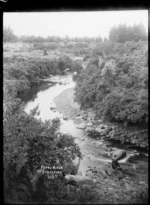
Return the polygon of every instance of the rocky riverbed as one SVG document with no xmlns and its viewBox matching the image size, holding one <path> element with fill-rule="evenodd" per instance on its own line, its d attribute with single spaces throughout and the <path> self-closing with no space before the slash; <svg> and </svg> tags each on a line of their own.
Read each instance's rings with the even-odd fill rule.
<svg viewBox="0 0 150 205">
<path fill-rule="evenodd" d="M 58 96 L 54 100 L 57 105 L 57 107 L 58 111 L 69 117 L 69 119 L 75 120 L 78 124 L 79 121 L 81 123 L 76 128 L 83 129 L 92 137 L 99 139 L 107 139 L 119 141 L 122 143 L 130 144 L 128 145 L 138 147 L 145 149 L 146 151 L 148 148 L 148 141 L 147 137 L 148 129 L 144 129 L 141 131 L 134 131 L 134 128 L 133 128 L 129 130 L 125 129 L 124 127 L 119 125 L 115 125 L 111 123 L 105 123 L 104 124 L 103 119 L 98 119 L 95 112 L 91 109 L 85 110 L 86 111 L 81 111 L 78 104 L 74 102 L 74 88 L 69 88 L 63 92 Z"/>
<path fill-rule="evenodd" d="M 111 166 L 111 160 L 106 161 L 101 159 L 98 164 L 93 160 L 98 158 L 98 152 L 96 157 L 95 153 L 90 154 L 85 153 L 83 162 L 82 166 L 87 163 L 91 160 L 92 162 L 88 169 L 84 170 L 86 172 L 85 175 L 91 177 L 92 179 L 96 179 L 96 183 L 94 184 L 92 189 L 96 192 L 100 199 L 101 200 L 97 202 L 103 201 L 103 203 L 111 204 L 130 203 L 134 204 L 138 203 L 147 203 L 148 193 L 148 189 L 147 176 L 144 176 L 136 171 L 140 168 L 137 163 L 136 166 L 129 166 L 125 163 L 123 164 L 121 163 L 123 170 L 118 173 L 115 173 Z M 116 126 L 105 124 L 100 119 L 96 119 L 94 114 L 90 109 L 86 112 L 79 109 L 79 105 L 74 102 L 74 88 L 69 88 L 61 93 L 61 94 L 54 98 L 54 103 L 56 104 L 56 108 L 59 112 L 68 117 L 67 119 L 71 119 L 77 124 L 76 128 L 83 130 L 90 135 L 98 140 L 106 139 L 107 135 L 113 137 L 115 132 Z M 99 146 L 100 148 L 99 154 L 104 155 L 106 158 L 107 154 L 108 148 L 100 142 Z M 80 143 L 81 149 L 83 143 L 87 140 L 86 138 L 80 139 Z M 79 171 L 78 175 L 83 175 L 83 173 Z"/>
</svg>

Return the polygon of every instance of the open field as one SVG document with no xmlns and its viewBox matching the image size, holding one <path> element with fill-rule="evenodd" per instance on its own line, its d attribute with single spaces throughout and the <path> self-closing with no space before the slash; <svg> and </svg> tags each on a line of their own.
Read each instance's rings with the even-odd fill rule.
<svg viewBox="0 0 150 205">
<path fill-rule="evenodd" d="M 25 57 L 34 58 L 51 59 L 56 59 L 60 57 L 60 55 L 55 52 L 51 51 L 48 51 L 47 54 L 49 55 L 44 55 L 43 50 L 40 50 L 34 49 L 32 42 L 31 44 L 23 43 L 5 43 L 4 46 L 3 50 L 4 52 L 4 57 L 11 57 L 16 56 Z"/>
<path fill-rule="evenodd" d="M 43 48 L 36 48 L 33 43 L 29 43 L 17 42 L 15 43 L 4 43 L 3 46 L 3 51 L 4 57 L 9 58 L 16 56 L 18 57 L 31 58 L 37 58 L 46 59 L 50 60 L 57 59 L 64 56 L 64 55 L 67 56 L 73 60 L 81 61 L 83 60 L 83 56 L 77 56 L 72 53 L 72 51 L 69 52 L 68 50 L 66 51 L 62 48 L 59 47 L 59 46 L 55 49 L 51 49 L 47 48 L 46 44 L 42 43 L 41 43 Z M 44 55 L 44 47 L 46 48 L 48 54 Z"/>
</svg>

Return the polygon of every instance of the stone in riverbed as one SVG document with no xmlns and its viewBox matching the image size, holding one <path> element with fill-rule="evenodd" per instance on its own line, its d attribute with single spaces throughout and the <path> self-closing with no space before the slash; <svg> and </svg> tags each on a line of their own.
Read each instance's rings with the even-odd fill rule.
<svg viewBox="0 0 150 205">
<path fill-rule="evenodd" d="M 113 171 L 112 166 L 111 168 L 111 164 L 104 164 L 104 165 L 100 167 L 97 169 L 95 169 L 99 172 L 97 173 L 101 173 L 105 176 L 106 176 L 110 175 L 108 176 L 112 175 Z"/>
<path fill-rule="evenodd" d="M 57 108 L 55 107 L 50 107 L 50 110 L 55 110 Z"/>
<path fill-rule="evenodd" d="M 98 170 L 94 169 L 92 170 L 93 174 L 99 173 L 98 172 Z"/>
<path fill-rule="evenodd" d="M 145 182 L 143 181 L 139 181 L 139 184 L 145 184 Z"/>
<path fill-rule="evenodd" d="M 85 129 L 85 125 L 86 124 L 82 123 L 78 125 L 77 124 L 76 128 L 81 129 Z"/>
<path fill-rule="evenodd" d="M 99 123 L 102 123 L 104 121 L 100 119 L 96 121 Z"/>
<path fill-rule="evenodd" d="M 95 131 L 94 127 L 87 127 L 84 129 L 88 132 L 94 132 Z"/>
<path fill-rule="evenodd" d="M 82 118 L 83 120 L 87 120 L 87 116 L 85 115 L 83 115 Z"/>
<path fill-rule="evenodd" d="M 86 171 L 86 172 L 85 176 L 92 177 L 90 178 L 95 178 L 95 177 L 92 171 Z"/>
<path fill-rule="evenodd" d="M 77 116 L 76 119 L 82 119 L 82 116 Z"/>
<path fill-rule="evenodd" d="M 93 126 L 93 124 L 89 122 L 90 123 L 88 123 L 85 125 L 89 127 Z"/>
<path fill-rule="evenodd" d="M 103 129 L 107 129 L 109 127 L 106 125 L 102 124 L 98 126 L 100 127 L 99 128 Z"/>
<path fill-rule="evenodd" d="M 97 132 L 101 134 L 102 135 L 106 135 L 108 132 L 108 126 L 106 125 L 102 125 L 104 124 L 97 126 L 95 130 Z"/>
<path fill-rule="evenodd" d="M 54 122 L 60 122 L 60 118 L 56 117 L 57 118 L 52 119 L 52 122 L 56 123 Z"/>
<path fill-rule="evenodd" d="M 96 127 L 95 131 L 100 133 L 103 134 L 104 134 L 105 130 L 99 127 Z"/>
<path fill-rule="evenodd" d="M 68 120 L 68 116 L 63 116 L 63 120 Z"/>
<path fill-rule="evenodd" d="M 115 130 L 112 130 L 109 134 L 110 137 L 113 138 L 115 134 Z"/>
<path fill-rule="evenodd" d="M 97 124 L 97 121 L 96 120 L 92 120 L 92 124 L 95 125 Z"/>
<path fill-rule="evenodd" d="M 82 185 L 86 184 L 89 185 L 93 185 L 95 182 L 93 178 L 92 180 L 92 178 L 87 176 L 73 175 L 66 175 L 65 178 L 68 183 L 70 182 L 74 182 L 73 181 L 77 183 L 78 185 Z"/>
<path fill-rule="evenodd" d="M 146 145 L 142 143 L 140 146 L 140 147 L 145 148 L 146 146 Z"/>
</svg>

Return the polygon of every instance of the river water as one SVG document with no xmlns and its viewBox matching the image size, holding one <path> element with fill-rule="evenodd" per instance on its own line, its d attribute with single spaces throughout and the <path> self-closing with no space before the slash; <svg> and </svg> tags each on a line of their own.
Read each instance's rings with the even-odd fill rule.
<svg viewBox="0 0 150 205">
<path fill-rule="evenodd" d="M 134 173 L 138 175 L 139 179 L 142 180 L 147 181 L 148 173 L 148 157 L 146 153 L 137 151 L 132 149 L 128 147 L 116 146 L 110 142 L 99 140 L 94 139 L 87 136 L 84 130 L 78 129 L 76 121 L 70 119 L 66 120 L 63 119 L 63 114 L 58 112 L 57 108 L 53 110 L 50 109 L 50 107 L 55 107 L 54 98 L 56 97 L 64 91 L 69 88 L 75 88 L 75 83 L 72 79 L 72 75 L 66 76 L 55 76 L 48 78 L 50 79 L 45 79 L 45 83 L 39 86 L 34 93 L 30 94 L 28 102 L 26 103 L 25 110 L 28 114 L 33 108 L 38 107 L 39 114 L 35 117 L 38 119 L 39 117 L 42 121 L 49 120 L 58 117 L 61 119 L 60 131 L 64 133 L 69 133 L 75 138 L 75 142 L 79 144 L 81 151 L 83 154 L 83 159 L 80 163 L 79 170 L 84 176 L 87 169 L 91 167 L 97 167 L 102 164 L 111 162 L 111 158 L 106 152 L 106 148 L 110 146 L 113 150 L 117 150 L 118 148 L 126 150 L 127 154 L 126 158 L 120 161 L 121 165 L 128 163 L 136 166 Z"/>
</svg>

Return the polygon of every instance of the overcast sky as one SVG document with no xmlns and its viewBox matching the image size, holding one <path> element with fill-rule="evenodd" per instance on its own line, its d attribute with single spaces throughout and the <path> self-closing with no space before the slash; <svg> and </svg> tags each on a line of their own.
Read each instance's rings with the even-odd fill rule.
<svg viewBox="0 0 150 205">
<path fill-rule="evenodd" d="M 13 30 L 15 35 L 19 36 L 22 35 L 31 35 L 47 37 L 48 36 L 57 35 L 63 37 L 67 35 L 70 37 L 85 37 L 83 36 L 91 37 L 95 37 L 100 36 L 103 38 L 108 37 L 109 31 L 112 26 L 125 23 L 128 25 L 132 25 L 142 23 L 145 27 L 148 32 L 148 10 L 137 10 L 131 11 L 97 11 L 89 12 L 91 11 L 85 12 L 16 12 L 4 13 L 3 20 L 3 26 L 10 26 Z"/>
</svg>

